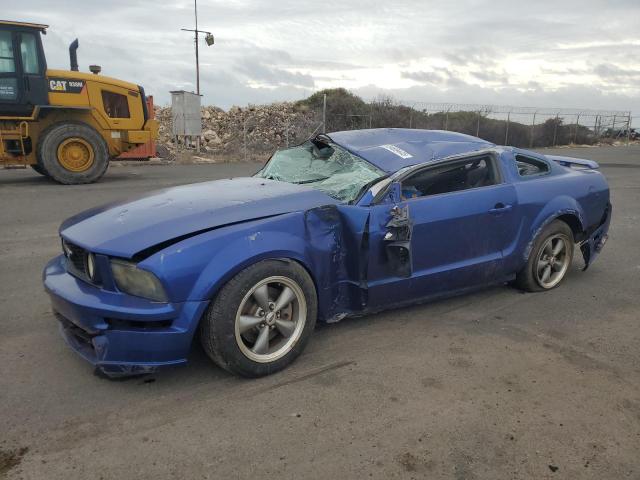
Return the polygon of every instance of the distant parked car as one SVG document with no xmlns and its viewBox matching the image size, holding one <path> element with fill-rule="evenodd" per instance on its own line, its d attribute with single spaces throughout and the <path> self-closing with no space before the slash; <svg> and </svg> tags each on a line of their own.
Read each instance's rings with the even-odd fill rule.
<svg viewBox="0 0 640 480">
<path fill-rule="evenodd" d="M 625 139 L 636 140 L 640 138 L 640 135 L 635 128 L 630 128 L 627 129 L 612 130 L 614 137 L 620 139 Z"/>
<path fill-rule="evenodd" d="M 595 162 L 496 146 L 477 138 L 451 132 L 397 129 L 375 129 L 322 134 L 296 147 L 279 150 L 254 177 L 205 182 L 158 191 L 135 200 L 87 210 L 65 221 L 60 228 L 63 254 L 53 259 L 44 270 L 44 283 L 68 344 L 109 376 L 144 373 L 161 366 L 185 363 L 196 331 L 206 352 L 216 364 L 235 374 L 253 377 L 274 373 L 291 363 L 304 350 L 317 320 L 326 322 L 511 281 L 527 291 L 549 290 L 562 283 L 577 245 L 587 267 L 605 244 L 611 213 L 608 184 Z"/>
</svg>

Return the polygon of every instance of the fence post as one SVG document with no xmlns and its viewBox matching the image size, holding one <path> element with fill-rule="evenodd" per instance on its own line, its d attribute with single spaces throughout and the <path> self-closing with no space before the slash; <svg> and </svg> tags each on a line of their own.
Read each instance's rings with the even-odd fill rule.
<svg viewBox="0 0 640 480">
<path fill-rule="evenodd" d="M 373 109 L 373 102 L 370 103 L 369 121 L 369 129 L 373 128 L 372 127 L 372 123 Z"/>
<path fill-rule="evenodd" d="M 554 147 L 556 146 L 557 136 L 557 131 L 559 119 L 559 114 L 557 114 L 555 119 L 554 130 L 553 138 L 553 142 L 552 146 Z"/>
<path fill-rule="evenodd" d="M 445 118 L 445 122 L 444 129 L 446 132 L 448 129 L 448 120 L 450 108 L 448 108 L 446 112 Z"/>
<path fill-rule="evenodd" d="M 537 111 L 534 111 L 534 113 L 531 128 L 530 147 L 531 148 L 533 148 L 534 144 L 534 138 L 535 122 Z"/>
<path fill-rule="evenodd" d="M 573 144 L 575 145 L 577 141 L 577 135 L 578 131 L 580 114 L 577 114 L 576 120 L 576 124 L 575 128 Z"/>
<path fill-rule="evenodd" d="M 247 161 L 247 124 L 248 118 L 245 118 L 244 122 L 243 123 L 243 143 L 244 157 L 244 161 Z"/>
<path fill-rule="evenodd" d="M 616 119 L 617 115 L 615 114 L 614 113 L 613 120 L 611 130 L 611 137 L 614 138 L 615 138 L 616 134 L 615 127 L 616 123 Z"/>
<path fill-rule="evenodd" d="M 323 133 L 326 133 L 326 109 L 327 95 L 325 94 L 323 94 L 323 104 L 322 121 L 323 125 L 322 130 Z"/>
<path fill-rule="evenodd" d="M 630 142 L 630 132 L 631 116 L 631 112 L 629 112 L 629 114 L 627 118 L 627 135 L 626 146 L 629 146 Z"/>
<path fill-rule="evenodd" d="M 479 137 L 480 122 L 481 116 L 481 112 L 480 110 L 476 113 L 478 113 L 477 122 L 476 137 Z"/>
<path fill-rule="evenodd" d="M 287 149 L 289 146 L 289 121 L 287 118 L 287 122 L 285 124 L 285 143 Z"/>
<path fill-rule="evenodd" d="M 508 113 L 506 125 L 505 138 L 505 146 L 508 145 L 508 138 L 510 119 L 510 112 L 511 114 L 510 110 Z"/>
</svg>

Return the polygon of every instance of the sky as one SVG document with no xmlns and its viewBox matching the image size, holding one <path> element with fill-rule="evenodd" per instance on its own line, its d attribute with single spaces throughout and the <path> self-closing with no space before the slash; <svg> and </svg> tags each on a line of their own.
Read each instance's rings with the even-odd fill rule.
<svg viewBox="0 0 640 480">
<path fill-rule="evenodd" d="M 440 102 L 618 110 L 630 110 L 640 117 L 640 0 L 458 0 L 454 1 L 408 0 L 289 0 L 267 1 L 235 0 L 198 0 L 199 29 L 213 32 L 216 42 L 209 48 L 200 40 L 201 84 L 203 104 L 223 107 L 301 99 L 322 88 L 344 87 L 368 99 L 387 94 L 402 102 Z M 160 104 L 169 104 L 171 90 L 195 90 L 195 61 L 193 36 L 180 28 L 194 28 L 193 1 L 84 0 L 80 2 L 59 0 L 52 9 L 50 0 L 23 0 L 3 9 L 3 17 L 14 20 L 40 22 L 51 26 L 44 40 L 49 68 L 68 68 L 68 45 L 76 36 L 80 39 L 79 62 L 85 72 L 90 64 L 101 64 L 104 74 L 144 85 Z"/>
</svg>

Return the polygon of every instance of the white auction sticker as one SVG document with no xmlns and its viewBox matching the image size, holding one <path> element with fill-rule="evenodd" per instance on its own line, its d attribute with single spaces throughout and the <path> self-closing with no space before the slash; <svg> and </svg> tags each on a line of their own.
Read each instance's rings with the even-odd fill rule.
<svg viewBox="0 0 640 480">
<path fill-rule="evenodd" d="M 404 150 L 394 145 L 386 144 L 388 145 L 380 145 L 380 147 L 385 149 L 404 159 L 411 158 L 413 156 Z"/>
</svg>

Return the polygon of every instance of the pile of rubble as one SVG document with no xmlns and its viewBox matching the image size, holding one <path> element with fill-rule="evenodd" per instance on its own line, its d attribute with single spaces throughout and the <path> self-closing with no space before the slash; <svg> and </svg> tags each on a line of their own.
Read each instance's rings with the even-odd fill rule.
<svg viewBox="0 0 640 480">
<path fill-rule="evenodd" d="M 304 106 L 291 103 L 276 103 L 268 105 L 250 106 L 242 108 L 235 106 L 226 111 L 214 106 L 202 107 L 202 130 L 200 156 L 212 158 L 222 157 L 226 160 L 261 159 L 278 148 L 299 143 L 310 136 L 320 126 L 319 114 Z M 172 136 L 172 122 L 171 107 L 156 107 L 155 114 L 159 124 L 158 155 L 168 159 L 176 158 L 178 154 L 193 151 L 193 145 L 178 144 Z"/>
</svg>

